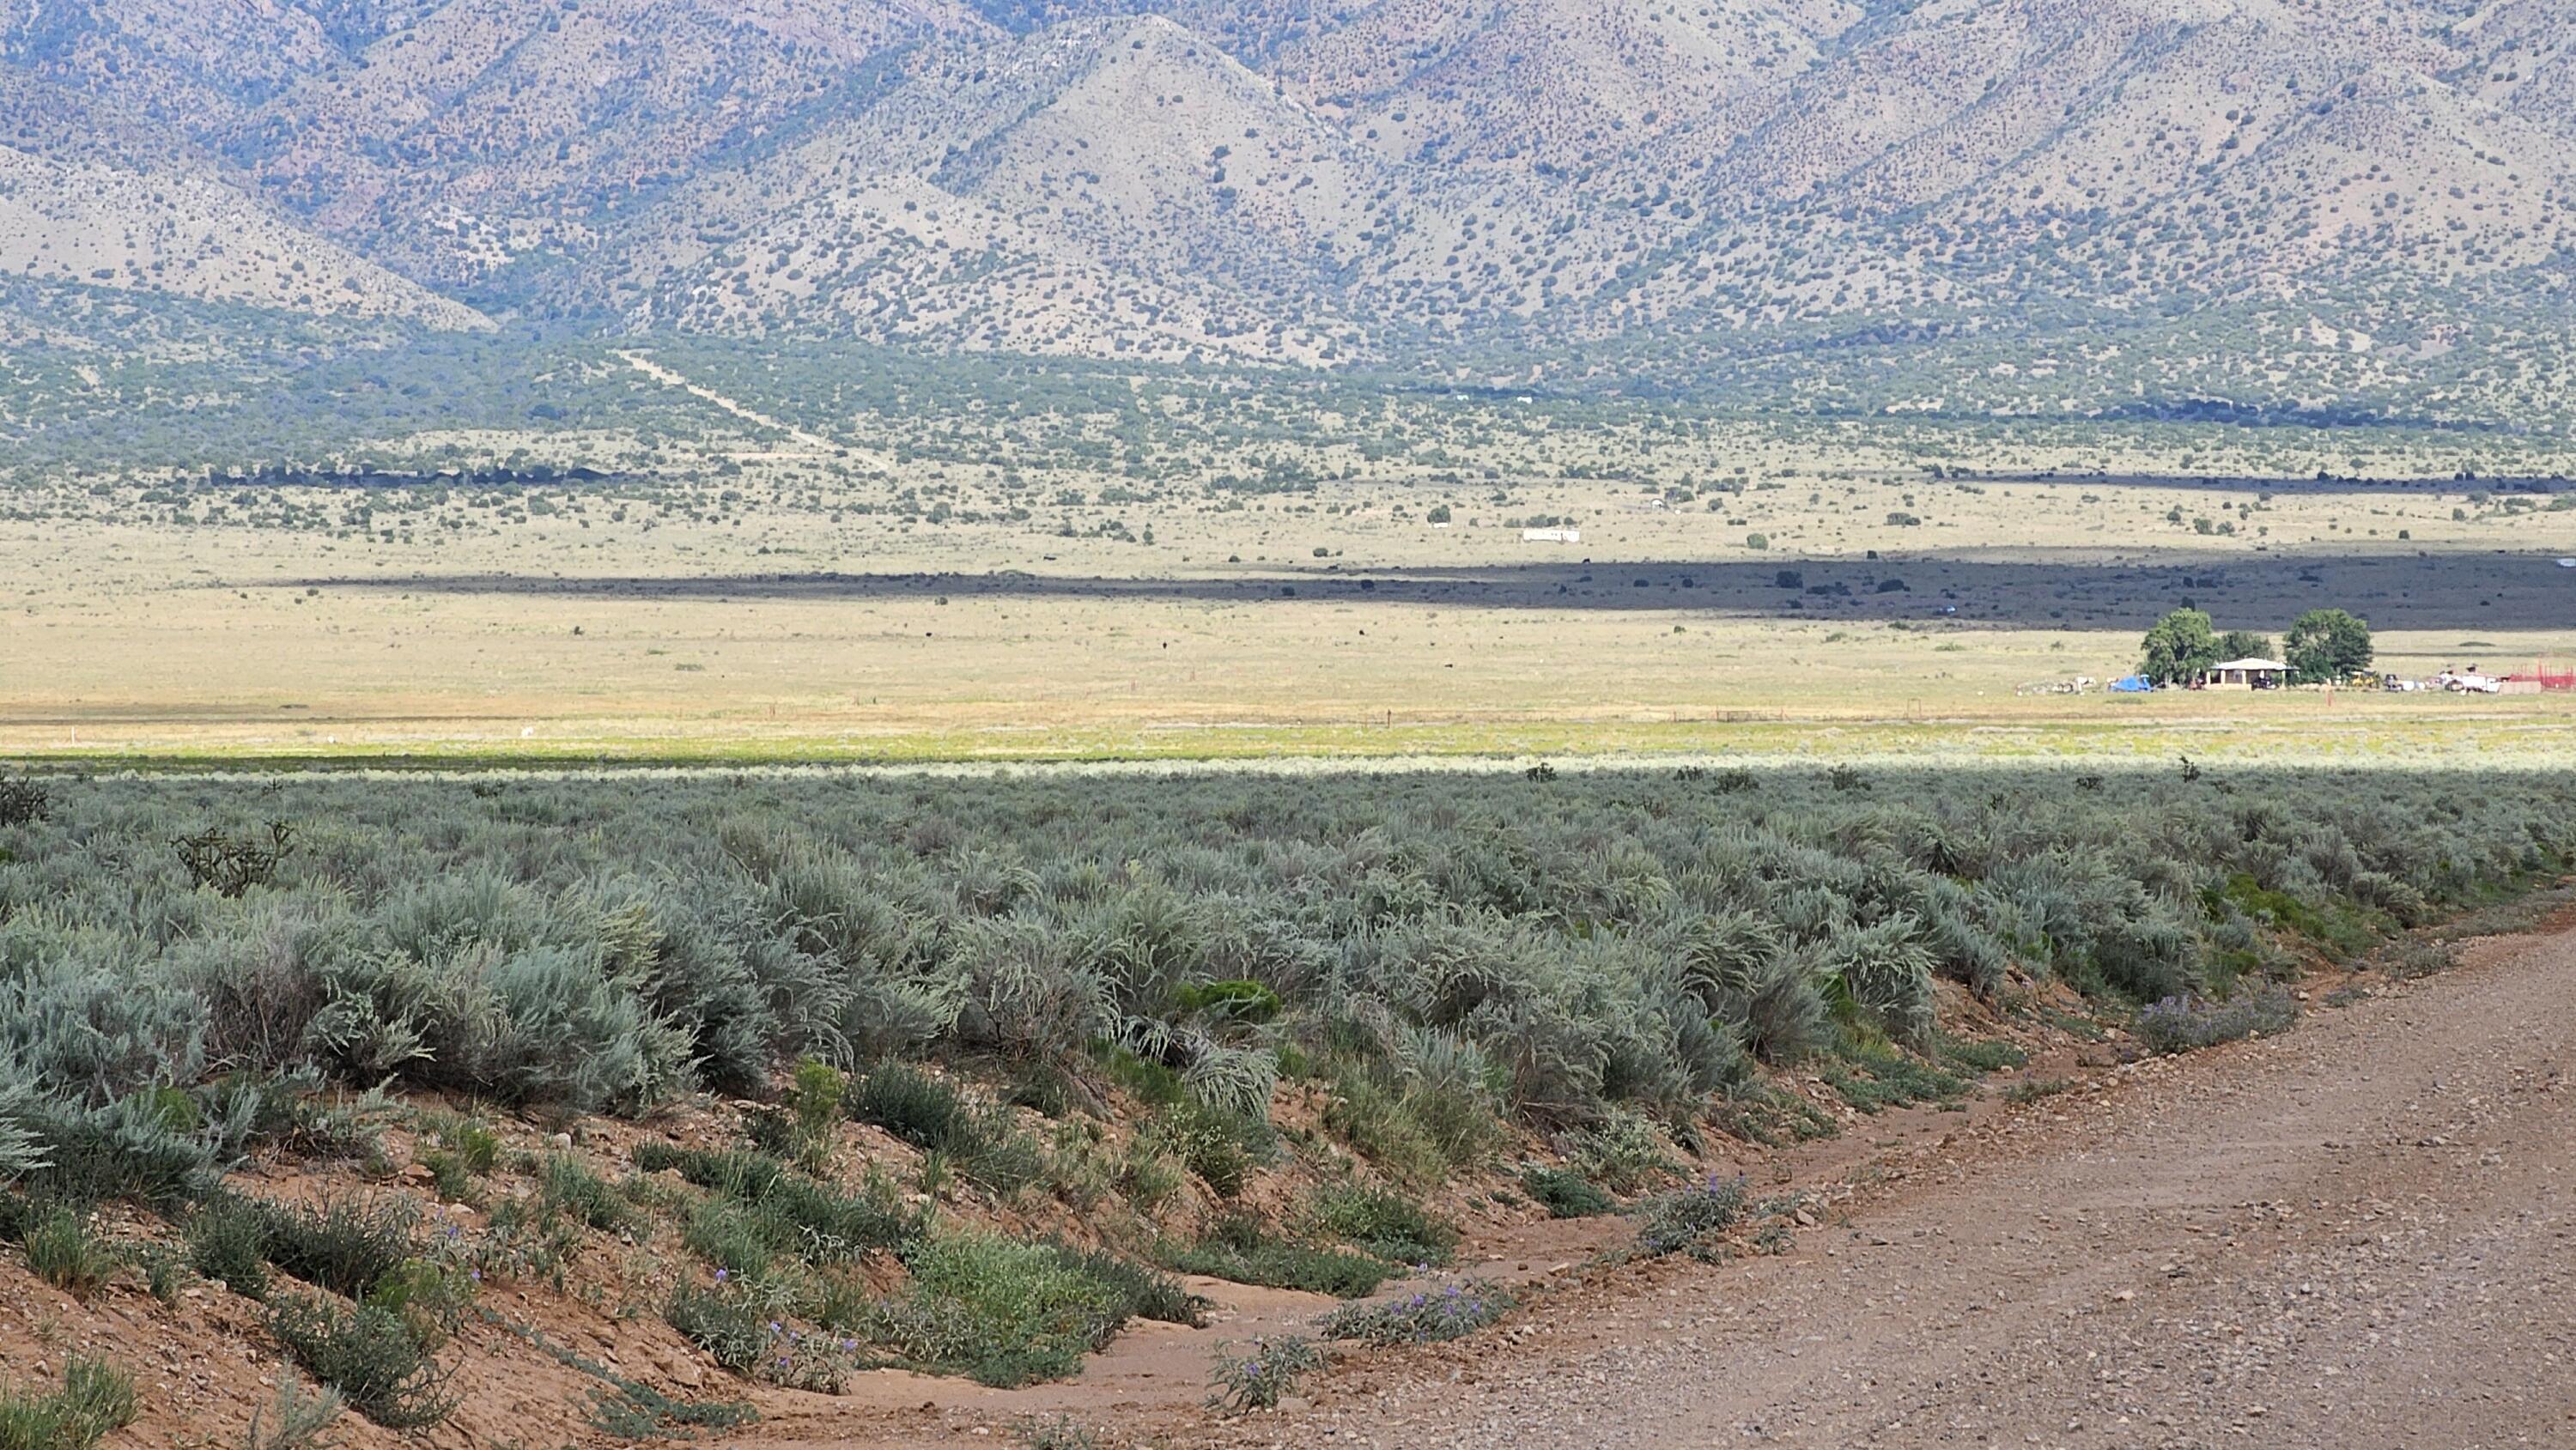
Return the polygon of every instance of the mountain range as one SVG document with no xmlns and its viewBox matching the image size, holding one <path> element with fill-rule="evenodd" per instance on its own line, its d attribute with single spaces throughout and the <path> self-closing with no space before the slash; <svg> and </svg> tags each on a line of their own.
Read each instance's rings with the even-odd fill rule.
<svg viewBox="0 0 2576 1450">
<path fill-rule="evenodd" d="M 721 0 L 717 0 L 19 0 L 0 23 L 0 274 L 24 281 L 454 331 L 529 323 L 610 332 L 847 338 L 929 348 L 1623 377 L 1671 386 L 1856 348 L 1891 363 L 1886 387 L 1837 356 L 1831 389 L 1863 388 L 1870 407 L 1940 409 L 1962 396 L 2045 404 L 2052 374 L 2081 375 L 2093 405 L 2255 388 L 2298 403 L 2368 392 L 2468 346 L 2549 383 L 2576 310 L 2576 16 L 2559 0 Z M 24 308 L 0 339 L 44 332 Z"/>
</svg>

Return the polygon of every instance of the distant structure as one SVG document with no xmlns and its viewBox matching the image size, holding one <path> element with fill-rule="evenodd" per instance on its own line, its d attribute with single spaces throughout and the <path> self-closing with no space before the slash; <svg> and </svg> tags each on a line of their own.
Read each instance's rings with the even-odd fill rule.
<svg viewBox="0 0 2576 1450">
<path fill-rule="evenodd" d="M 1580 543 L 1580 532 L 1578 528 L 1563 527 L 1559 528 L 1524 528 L 1521 536 L 1523 542 L 1570 543 Z"/>
<path fill-rule="evenodd" d="M 2508 693 L 2565 692 L 2576 691 L 2576 662 L 2544 660 L 2535 661 L 2529 670 L 2516 672 L 2507 678 L 2507 685 L 2528 685 L 2528 690 L 2509 690 Z"/>
<path fill-rule="evenodd" d="M 2220 690 L 2252 690 L 2281 688 L 2286 682 L 2289 672 L 2287 663 L 2253 657 L 2214 664 L 2202 673 L 2202 688 Z"/>
</svg>

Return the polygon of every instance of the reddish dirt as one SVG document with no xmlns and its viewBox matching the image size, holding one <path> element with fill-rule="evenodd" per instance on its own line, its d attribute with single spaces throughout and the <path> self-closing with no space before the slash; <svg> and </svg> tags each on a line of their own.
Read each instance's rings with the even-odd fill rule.
<svg viewBox="0 0 2576 1450">
<path fill-rule="evenodd" d="M 1176 1416 L 1146 1428 L 1165 1444 L 1586 1447 L 1718 1445 L 2576 1446 L 2576 929 L 2561 921 L 2552 935 L 2480 943 L 2457 971 L 2312 1017 L 2294 1033 L 2180 1059 L 2143 1062 L 1909 1154 L 1842 1217 L 1783 1256 L 1715 1266 L 1676 1262 L 1620 1273 L 1548 1299 L 1545 1312 L 1457 1344 L 1383 1358 L 1335 1376 L 1307 1406 L 1231 1424 Z"/>
<path fill-rule="evenodd" d="M 616 1278 L 645 1252 L 588 1254 L 570 1290 L 492 1285 L 481 1306 L 618 1373 L 686 1398 L 750 1399 L 761 1420 L 700 1442 L 766 1447 L 995 1445 L 1028 1416 L 1070 1416 L 1113 1445 L 1699 1446 L 1721 1443 L 2159 1445 L 2576 1445 L 2576 1032 L 2576 919 L 2534 934 L 2479 943 L 2456 971 L 2328 1009 L 2283 1038 L 2113 1068 L 2109 1049 L 2059 1047 L 2022 1077 L 2075 1079 L 2072 1090 L 2020 1107 L 1986 1096 L 1964 1114 L 1919 1109 L 1857 1121 L 1827 1142 L 1734 1156 L 1762 1192 L 1796 1188 L 1819 1208 L 1785 1256 L 1593 1267 L 1626 1233 L 1619 1220 L 1516 1224 L 1473 1213 L 1468 1271 L 1531 1286 L 1531 1303 L 1495 1328 L 1454 1345 L 1344 1357 L 1285 1410 L 1227 1422 L 1202 1409 L 1211 1359 L 1223 1342 L 1306 1327 L 1326 1300 L 1211 1281 L 1193 1284 L 1217 1304 L 1205 1329 L 1136 1324 L 1072 1381 L 1013 1392 L 896 1372 L 867 1373 L 839 1398 L 750 1387 L 708 1366 L 651 1312 L 664 1285 Z M 35 1282 L 15 1254 L 0 1258 L 0 1379 L 42 1386 L 73 1351 L 107 1354 L 134 1370 L 145 1416 L 110 1446 L 236 1446 L 280 1368 L 249 1304 L 208 1283 L 164 1310 L 129 1276 L 80 1301 Z M 350 1447 L 615 1444 L 585 1423 L 596 1380 L 489 1323 L 475 1323 L 449 1351 L 466 1402 L 449 1425 L 408 1440 L 344 1417 Z M 250 1187 L 287 1198 L 311 1185 L 283 1172 Z M 609 1125 L 596 1146 L 620 1158 L 636 1128 Z M 722 1135 L 714 1119 L 647 1131 Z"/>
</svg>

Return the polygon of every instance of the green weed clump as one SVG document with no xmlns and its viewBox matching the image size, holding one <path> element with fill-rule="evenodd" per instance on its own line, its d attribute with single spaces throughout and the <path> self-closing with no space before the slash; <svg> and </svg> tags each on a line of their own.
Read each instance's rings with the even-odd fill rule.
<svg viewBox="0 0 2576 1450">
<path fill-rule="evenodd" d="M 404 1195 L 337 1195 L 304 1206 L 256 1201 L 263 1255 L 276 1269 L 349 1298 L 363 1298 L 373 1287 L 417 1255 L 422 1214 L 418 1202 Z"/>
<path fill-rule="evenodd" d="M 88 1450 L 110 1433 L 131 1423 L 136 1413 L 136 1396 L 131 1376 L 103 1359 L 75 1354 L 67 1362 L 61 1387 L 46 1395 L 0 1390 L 0 1450 Z"/>
<path fill-rule="evenodd" d="M 1938 1042 L 1938 1058 L 1956 1070 L 1985 1074 L 2026 1066 L 2029 1053 L 2013 1043 L 2001 1040 L 1983 1040 L 1949 1037 L 1945 1035 Z"/>
<path fill-rule="evenodd" d="M 799 1062 L 778 1108 L 756 1112 L 748 1124 L 755 1148 L 791 1158 L 811 1173 L 826 1171 L 847 1091 L 847 1079 L 838 1069 L 810 1057 Z"/>
<path fill-rule="evenodd" d="M 2457 946 L 2449 942 L 2417 939 L 2403 942 L 2384 954 L 2378 964 L 2387 975 L 2400 981 L 2434 975 L 2447 970 L 2457 963 Z"/>
<path fill-rule="evenodd" d="M 1520 1179 L 1522 1188 L 1532 1201 L 1547 1209 L 1551 1218 L 1576 1218 L 1597 1216 L 1616 1212 L 1618 1201 L 1607 1191 L 1573 1168 L 1531 1164 L 1523 1169 Z"/>
<path fill-rule="evenodd" d="M 1109 1442 L 1087 1426 L 1069 1416 L 1044 1415 L 1030 1417 L 1014 1424 L 1011 1431 L 1025 1450 L 1109 1450 Z"/>
<path fill-rule="evenodd" d="M 701 1246 L 765 1262 L 773 1258 L 795 1258 L 816 1263 L 847 1262 L 874 1250 L 899 1250 L 917 1241 L 924 1232 L 924 1216 L 901 1203 L 890 1184 L 875 1179 L 861 1192 L 851 1193 L 801 1174 L 773 1157 L 751 1152 L 720 1153 L 647 1143 L 637 1146 L 633 1161 L 642 1172 L 676 1171 L 688 1182 L 713 1192 L 719 1201 L 702 1207 L 691 1223 Z"/>
<path fill-rule="evenodd" d="M 1220 1215 L 1196 1242 L 1167 1249 L 1166 1262 L 1173 1270 L 1245 1283 L 1356 1298 L 1369 1294 L 1398 1271 L 1392 1263 L 1363 1253 L 1319 1247 L 1275 1233 L 1249 1214 Z"/>
<path fill-rule="evenodd" d="M 84 1298 L 120 1267 L 121 1258 L 114 1248 L 97 1237 L 82 1214 L 70 1208 L 58 1206 L 42 1213 L 25 1232 L 24 1249 L 30 1270 L 48 1284 Z"/>
<path fill-rule="evenodd" d="M 1237 1415 L 1251 1410 L 1275 1408 L 1297 1385 L 1324 1365 L 1323 1353 L 1302 1335 L 1256 1337 L 1240 1352 L 1220 1353 L 1213 1371 L 1212 1407 Z"/>
<path fill-rule="evenodd" d="M 1459 1238 L 1456 1228 L 1433 1220 L 1418 1203 L 1397 1194 L 1348 1183 L 1328 1185 L 1318 1190 L 1305 1206 L 1304 1219 L 1313 1236 L 1346 1245 L 1372 1257 L 1400 1265 L 1440 1266 L 1449 1263 Z"/>
<path fill-rule="evenodd" d="M 1870 1114 L 1923 1102 L 1957 1102 L 1970 1084 L 1930 1060 L 1884 1047 L 1859 1042 L 1847 1044 L 1837 1060 L 1818 1064 L 1819 1073 L 1849 1105 Z"/>
<path fill-rule="evenodd" d="M 899 1362 L 934 1372 L 963 1374 L 997 1388 L 1068 1377 L 1079 1370 L 1082 1356 L 1101 1348 L 1133 1312 L 1137 1282 L 1126 1276 L 1104 1278 L 1083 1258 L 1047 1244 L 1019 1242 L 979 1233 L 953 1233 L 928 1239 L 905 1256 L 912 1283 L 901 1297 L 875 1305 L 862 1320 L 862 1335 Z"/>
<path fill-rule="evenodd" d="M 638 1221 L 638 1211 L 613 1186 L 589 1170 L 580 1160 L 564 1153 L 546 1156 L 540 1167 L 538 1201 L 540 1213 L 548 1216 L 561 1215 L 597 1231 L 613 1233 L 630 1228 Z"/>
<path fill-rule="evenodd" d="M 919 1148 L 952 1151 L 976 1133 L 975 1115 L 969 1101 L 955 1087 L 907 1063 L 888 1063 L 863 1076 L 848 1097 L 848 1114 L 858 1121 L 882 1127 L 901 1140 Z"/>
<path fill-rule="evenodd" d="M 1335 1092 L 1325 1111 L 1326 1126 L 1380 1169 L 1410 1186 L 1425 1187 L 1444 1181 L 1454 1169 L 1482 1160 L 1500 1140 L 1499 1121 L 1502 1106 L 1494 1087 L 1495 1066 L 1487 1055 L 1449 1035 L 1405 1041 L 1393 1062 L 1341 1061 L 1331 1077 Z"/>
<path fill-rule="evenodd" d="M 663 1439 L 693 1440 L 702 1429 L 732 1429 L 756 1419 L 756 1414 L 748 1403 L 729 1401 L 694 1403 L 676 1400 L 646 1385 L 609 1375 L 610 1382 L 592 1390 L 591 1426 L 624 1442 Z"/>
<path fill-rule="evenodd" d="M 848 1112 L 856 1120 L 879 1126 L 911 1145 L 940 1155 L 968 1179 L 1005 1195 L 1017 1192 L 1044 1175 L 1043 1153 L 1002 1108 L 976 1103 L 953 1086 L 909 1064 L 888 1063 L 868 1073 L 848 1096 Z"/>
<path fill-rule="evenodd" d="M 735 1278 L 727 1273 L 710 1286 L 684 1282 L 676 1288 L 664 1311 L 666 1322 L 723 1367 L 747 1377 L 782 1386 L 826 1393 L 839 1393 L 861 1361 L 856 1341 L 823 1331 L 811 1331 L 786 1319 L 770 1287 L 753 1278 Z"/>
<path fill-rule="evenodd" d="M 292 1369 L 285 1369 L 279 1374 L 274 1401 L 254 1410 L 246 1441 L 249 1450 L 323 1450 L 340 1442 L 330 1431 L 346 1406 L 341 1393 L 326 1386 L 317 1390 L 307 1386 Z"/>
<path fill-rule="evenodd" d="M 0 826 L 18 826 L 44 821 L 49 814 L 50 793 L 34 781 L 16 778 L 0 779 Z"/>
<path fill-rule="evenodd" d="M 1614 1192 L 1633 1192 L 1649 1181 L 1664 1178 L 1676 1171 L 1675 1163 L 1651 1123 L 1639 1114 L 1613 1111 L 1596 1126 L 1576 1132 L 1566 1142 L 1570 1165 L 1578 1176 L 1603 1182 Z"/>
<path fill-rule="evenodd" d="M 1060 1266 L 1100 1282 L 1115 1294 L 1124 1316 L 1199 1328 L 1207 1301 L 1191 1293 L 1172 1275 L 1103 1250 L 1050 1244 Z"/>
<path fill-rule="evenodd" d="M 425 1146 L 417 1155 L 417 1161 L 429 1171 L 441 1201 L 479 1203 L 482 1197 L 476 1180 L 492 1171 L 498 1162 L 500 1138 L 486 1123 L 453 1114 L 429 1114 L 423 1120 Z"/>
<path fill-rule="evenodd" d="M 184 1254 L 189 1267 L 207 1278 L 224 1284 L 237 1294 L 256 1300 L 267 1297 L 270 1281 L 267 1259 L 267 1219 L 259 1205 L 248 1199 L 226 1193 L 199 1207 L 183 1225 Z"/>
</svg>

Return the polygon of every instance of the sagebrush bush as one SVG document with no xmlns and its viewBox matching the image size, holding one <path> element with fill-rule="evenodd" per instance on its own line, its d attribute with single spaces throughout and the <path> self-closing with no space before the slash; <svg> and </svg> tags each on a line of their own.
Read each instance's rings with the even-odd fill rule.
<svg viewBox="0 0 2576 1450">
<path fill-rule="evenodd" d="M 418 1253 L 422 1210 L 418 1201 L 401 1194 L 334 1194 L 307 1205 L 254 1201 L 260 1226 L 262 1254 L 274 1267 L 299 1279 L 353 1299 L 362 1298 L 386 1276 Z"/>
<path fill-rule="evenodd" d="M 346 1304 L 327 1294 L 282 1293 L 270 1297 L 267 1326 L 270 1333 L 305 1371 L 340 1394 L 349 1406 L 377 1425 L 397 1431 L 421 1428 L 444 1421 L 459 1401 L 448 1389 L 449 1370 L 438 1363 L 413 1322 L 400 1313 L 380 1307 Z"/>
<path fill-rule="evenodd" d="M 1636 1206 L 1639 1251 L 1652 1257 L 1705 1246 L 1742 1218 L 1746 1195 L 1743 1179 L 1714 1176 L 1701 1183 L 1657 1195 Z"/>
<path fill-rule="evenodd" d="M 29 1137 L 34 1164 L 20 1173 L 19 1186 L 30 1194 L 55 1201 L 83 1204 L 115 1199 L 128 1199 L 164 1207 L 192 1201 L 211 1191 L 219 1176 L 219 1134 L 175 1124 L 159 1093 L 135 1093 L 103 1106 L 85 1107 L 32 1092 L 24 1095 L 14 1126 Z"/>
</svg>

